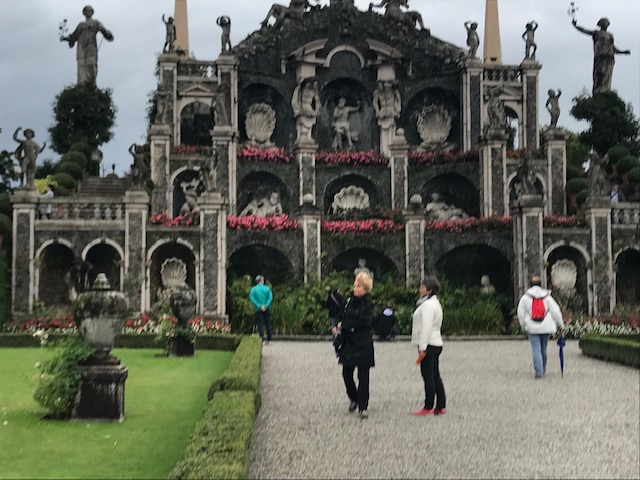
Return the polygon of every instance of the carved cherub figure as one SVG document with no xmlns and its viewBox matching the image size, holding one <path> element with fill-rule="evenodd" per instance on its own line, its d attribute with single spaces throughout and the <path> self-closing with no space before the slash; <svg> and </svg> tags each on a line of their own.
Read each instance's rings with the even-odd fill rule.
<svg viewBox="0 0 640 480">
<path fill-rule="evenodd" d="M 176 28 L 174 22 L 174 17 L 169 17 L 165 21 L 165 14 L 162 15 L 162 20 L 165 25 L 166 29 L 166 34 L 165 43 L 163 47 L 163 53 L 172 52 L 174 51 L 174 45 L 176 38 Z"/>
<path fill-rule="evenodd" d="M 231 18 L 225 15 L 217 18 L 216 23 L 222 28 L 221 43 L 221 52 L 229 52 L 232 48 L 230 40 Z"/>
<path fill-rule="evenodd" d="M 522 35 L 522 37 L 525 41 L 525 59 L 535 59 L 535 55 L 537 50 L 537 45 L 534 40 L 535 32 L 539 26 L 537 22 L 533 21 L 526 24 L 525 31 Z"/>
<path fill-rule="evenodd" d="M 34 130 L 28 128 L 24 130 L 24 140 L 18 139 L 18 135 L 23 127 L 18 127 L 13 135 L 13 139 L 20 144 L 15 151 L 15 158 L 19 161 L 21 170 L 21 185 L 29 189 L 34 189 L 36 162 L 37 156 L 45 150 L 46 146 L 46 142 L 40 147 L 33 139 L 35 136 Z"/>
</svg>

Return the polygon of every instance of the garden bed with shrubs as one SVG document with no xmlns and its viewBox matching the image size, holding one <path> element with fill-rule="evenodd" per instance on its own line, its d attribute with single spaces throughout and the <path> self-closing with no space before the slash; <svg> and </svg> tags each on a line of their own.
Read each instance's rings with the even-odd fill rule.
<svg viewBox="0 0 640 480">
<path fill-rule="evenodd" d="M 610 336 L 594 334 L 586 334 L 581 337 L 579 341 L 579 346 L 583 354 L 600 359 L 633 367 L 640 368 L 640 334 L 630 335 L 620 335 Z"/>
</svg>

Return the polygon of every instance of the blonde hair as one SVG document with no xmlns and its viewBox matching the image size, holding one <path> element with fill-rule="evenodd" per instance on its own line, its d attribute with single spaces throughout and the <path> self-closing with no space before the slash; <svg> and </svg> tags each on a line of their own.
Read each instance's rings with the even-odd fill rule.
<svg viewBox="0 0 640 480">
<path fill-rule="evenodd" d="M 359 272 L 355 278 L 355 283 L 359 284 L 364 287 L 365 291 L 367 292 L 371 291 L 371 290 L 373 286 L 373 280 L 371 276 L 367 273 L 365 272 Z"/>
</svg>

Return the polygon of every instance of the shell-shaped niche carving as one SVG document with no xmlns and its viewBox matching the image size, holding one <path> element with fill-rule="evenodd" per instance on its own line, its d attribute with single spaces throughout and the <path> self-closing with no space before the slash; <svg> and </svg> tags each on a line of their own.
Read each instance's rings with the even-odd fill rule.
<svg viewBox="0 0 640 480">
<path fill-rule="evenodd" d="M 271 137 L 274 131 L 276 124 L 276 117 L 275 112 L 272 107 L 265 103 L 255 103 L 250 106 L 247 112 L 245 122 L 245 128 L 248 139 L 248 145 L 256 147 L 264 148 L 272 147 Z"/>
<path fill-rule="evenodd" d="M 426 149 L 434 149 L 443 147 L 449 135 L 451 128 L 451 115 L 442 105 L 429 105 L 424 107 L 418 116 L 417 121 L 417 129 L 422 141 L 421 148 Z"/>
<path fill-rule="evenodd" d="M 561 259 L 554 263 L 551 268 L 551 279 L 553 287 L 563 292 L 568 293 L 574 291 L 577 278 L 577 267 L 573 261 L 568 259 Z"/>
<path fill-rule="evenodd" d="M 162 264 L 160 272 L 162 283 L 165 289 L 171 289 L 186 284 L 187 268 L 185 262 L 178 258 L 174 257 L 166 259 Z"/>
<path fill-rule="evenodd" d="M 369 195 L 365 192 L 363 188 L 352 185 L 341 189 L 334 197 L 332 205 L 332 211 L 335 213 L 341 210 L 361 209 L 365 209 L 370 206 Z"/>
</svg>

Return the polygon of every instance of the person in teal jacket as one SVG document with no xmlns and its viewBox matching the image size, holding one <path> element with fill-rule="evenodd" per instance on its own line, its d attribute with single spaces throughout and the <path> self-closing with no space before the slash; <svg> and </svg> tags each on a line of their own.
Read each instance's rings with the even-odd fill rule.
<svg viewBox="0 0 640 480">
<path fill-rule="evenodd" d="M 270 307 L 273 299 L 273 295 L 270 287 L 265 284 L 265 280 L 263 275 L 258 275 L 255 279 L 255 284 L 250 291 L 250 300 L 254 306 L 256 319 L 258 324 L 259 333 L 263 341 L 264 346 L 270 343 L 272 336 L 272 325 L 270 311 Z M 265 326 L 266 328 L 266 340 L 265 337 Z"/>
</svg>

